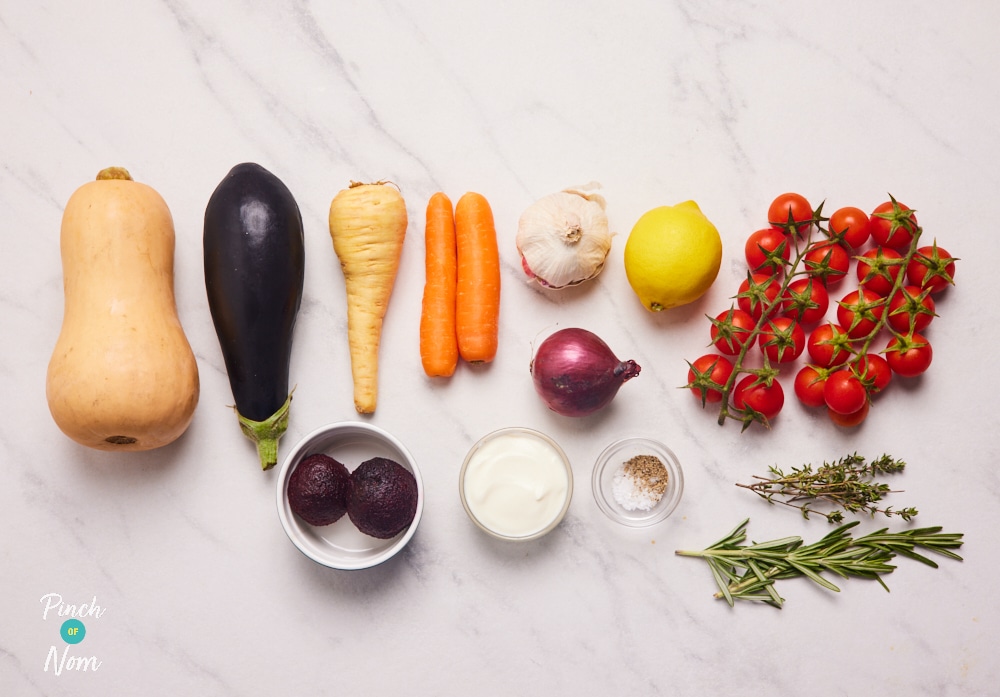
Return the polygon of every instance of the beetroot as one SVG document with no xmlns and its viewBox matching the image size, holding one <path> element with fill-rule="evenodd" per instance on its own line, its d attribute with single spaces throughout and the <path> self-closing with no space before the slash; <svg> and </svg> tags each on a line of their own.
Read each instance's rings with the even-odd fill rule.
<svg viewBox="0 0 1000 697">
<path fill-rule="evenodd" d="M 291 510 L 310 525 L 323 526 L 331 524 L 342 518 L 347 509 L 347 498 L 350 487 L 350 475 L 344 464 L 324 454 L 315 454 L 307 457 L 296 467 L 289 478 L 287 494 Z"/>
<path fill-rule="evenodd" d="M 362 463 L 351 473 L 349 493 L 347 499 L 347 512 L 350 519 L 362 533 L 381 539 L 389 539 L 406 529 L 414 519 L 417 507 L 417 485 L 414 475 L 398 463 L 387 458 L 375 457 Z"/>
</svg>

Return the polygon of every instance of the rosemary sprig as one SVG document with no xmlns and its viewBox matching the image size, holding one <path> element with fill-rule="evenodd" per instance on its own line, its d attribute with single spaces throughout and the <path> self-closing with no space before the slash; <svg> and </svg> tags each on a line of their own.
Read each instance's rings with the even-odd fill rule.
<svg viewBox="0 0 1000 697">
<path fill-rule="evenodd" d="M 881 508 L 879 504 L 886 495 L 893 492 L 889 485 L 875 480 L 878 475 L 902 472 L 905 467 L 904 461 L 884 455 L 869 462 L 855 452 L 832 463 L 826 461 L 814 469 L 811 464 L 793 468 L 788 473 L 775 466 L 769 467 L 770 477 L 754 475 L 755 482 L 749 484 L 737 483 L 736 486 L 752 491 L 772 504 L 780 504 L 799 509 L 807 520 L 813 512 L 824 517 L 831 523 L 843 522 L 845 512 L 855 513 L 882 514 L 888 517 L 897 516 L 908 522 L 919 513 L 912 507 L 895 510 L 890 506 Z M 833 505 L 836 510 L 825 512 L 816 510 L 810 505 L 816 501 Z"/>
<path fill-rule="evenodd" d="M 839 592 L 839 588 L 824 576 L 824 572 L 845 578 L 856 577 L 876 580 L 885 590 L 889 590 L 882 577 L 897 568 L 890 563 L 897 555 L 907 557 L 936 568 L 938 563 L 919 553 L 918 549 L 931 551 L 955 560 L 963 559 L 954 550 L 962 545 L 963 534 L 941 533 L 941 527 L 925 527 L 890 534 L 886 528 L 855 538 L 849 532 L 860 522 L 856 521 L 841 525 L 813 544 L 805 546 L 801 537 L 791 536 L 766 542 L 746 544 L 747 518 L 722 539 L 701 551 L 676 551 L 676 555 L 702 558 L 708 563 L 719 590 L 714 597 L 724 599 L 733 607 L 736 600 L 758 601 L 781 609 L 785 601 L 774 588 L 777 580 L 803 576 L 831 591 Z"/>
</svg>

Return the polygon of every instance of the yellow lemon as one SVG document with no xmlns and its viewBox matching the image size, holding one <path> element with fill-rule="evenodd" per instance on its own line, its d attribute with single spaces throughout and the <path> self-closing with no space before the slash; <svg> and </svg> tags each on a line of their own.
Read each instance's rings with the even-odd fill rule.
<svg viewBox="0 0 1000 697">
<path fill-rule="evenodd" d="M 693 302 L 702 296 L 715 281 L 721 265 L 722 245 L 718 230 L 705 216 L 694 201 L 687 201 L 673 206 L 661 206 L 647 212 L 638 220 L 629 235 L 624 251 L 624 266 L 629 283 L 645 307 L 652 311 L 660 311 Z"/>
</svg>

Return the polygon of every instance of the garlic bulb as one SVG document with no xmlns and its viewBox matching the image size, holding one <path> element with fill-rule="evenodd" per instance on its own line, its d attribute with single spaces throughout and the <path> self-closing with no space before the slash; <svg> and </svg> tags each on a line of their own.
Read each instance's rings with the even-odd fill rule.
<svg viewBox="0 0 1000 697">
<path fill-rule="evenodd" d="M 516 242 L 526 274 L 543 286 L 557 289 L 578 284 L 596 277 L 603 268 L 612 240 L 603 197 L 574 190 L 566 190 L 545 196 L 530 206 L 520 217 Z"/>
</svg>

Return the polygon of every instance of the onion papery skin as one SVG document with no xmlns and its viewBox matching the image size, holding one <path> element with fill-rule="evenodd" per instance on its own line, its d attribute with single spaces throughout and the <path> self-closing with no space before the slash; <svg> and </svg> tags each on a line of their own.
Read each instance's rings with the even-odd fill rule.
<svg viewBox="0 0 1000 697">
<path fill-rule="evenodd" d="M 586 416 L 607 406 L 617 394 L 622 384 L 640 373 L 640 367 L 634 360 L 620 361 L 605 342 L 592 332 L 578 328 L 566 328 L 553 333 L 540 344 L 529 367 L 536 391 L 550 409 L 563 416 L 576 417 Z"/>
</svg>

